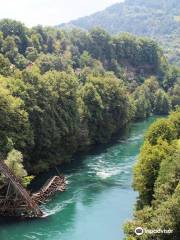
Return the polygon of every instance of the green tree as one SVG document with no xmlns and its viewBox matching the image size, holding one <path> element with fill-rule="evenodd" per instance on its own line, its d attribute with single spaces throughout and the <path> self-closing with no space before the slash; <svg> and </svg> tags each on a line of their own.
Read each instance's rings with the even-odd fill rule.
<svg viewBox="0 0 180 240">
<path fill-rule="evenodd" d="M 143 85 L 139 87 L 138 87 L 133 94 L 133 97 L 135 101 L 136 110 L 135 117 L 137 119 L 142 119 L 148 117 L 152 112 L 151 98 L 151 94 L 150 90 L 147 86 Z"/>
<path fill-rule="evenodd" d="M 27 59 L 33 62 L 37 59 L 38 55 L 38 54 L 37 50 L 33 47 L 29 47 L 26 49 L 26 53 L 25 54 Z"/>
<path fill-rule="evenodd" d="M 4 41 L 3 48 L 2 46 L 3 53 L 4 53 L 6 57 L 8 57 L 11 62 L 14 63 L 15 63 L 15 60 L 14 59 L 18 53 L 18 51 L 14 38 L 10 36 L 8 36 Z"/>
<path fill-rule="evenodd" d="M 177 138 L 180 138 L 180 107 L 177 107 L 176 111 L 172 112 L 169 117 L 169 121 L 174 125 L 177 136 Z"/>
<path fill-rule="evenodd" d="M 166 119 L 160 119 L 155 122 L 155 123 L 151 125 L 146 134 L 146 140 L 150 142 L 150 144 L 154 145 L 157 144 L 158 139 L 160 138 L 169 142 L 177 137 L 177 132 L 173 123 Z"/>
<path fill-rule="evenodd" d="M 149 142 L 145 142 L 145 143 L 141 151 L 138 162 L 135 167 L 134 172 L 134 189 L 138 191 L 140 195 L 139 194 L 139 198 L 138 207 L 141 208 L 146 205 L 150 204 L 153 199 L 154 189 L 154 185 L 157 178 L 161 162 L 165 158 L 168 153 L 172 153 L 173 152 L 171 148 L 168 144 L 169 143 L 161 141 L 158 141 L 158 145 L 152 146 Z"/>
<path fill-rule="evenodd" d="M 87 51 L 84 51 L 82 55 L 80 57 L 80 65 L 82 68 L 86 66 L 92 66 L 92 59 L 90 55 Z"/>
<path fill-rule="evenodd" d="M 4 161 L 6 165 L 10 168 L 14 175 L 20 180 L 24 187 L 27 187 L 30 183 L 34 177 L 32 176 L 28 176 L 28 174 L 24 167 L 23 158 L 23 157 L 22 153 L 14 149 L 13 149 L 8 153 L 7 157 L 8 158 Z M 6 181 L 4 177 L 2 175 L 1 179 L 1 183 L 2 182 L 6 183 Z"/>
<path fill-rule="evenodd" d="M 109 75 L 101 77 L 102 76 L 95 77 L 89 76 L 84 86 L 80 90 L 80 96 L 82 99 L 83 105 L 84 111 L 83 109 L 84 115 L 84 121 L 87 121 L 88 128 L 91 141 L 93 143 L 99 142 L 100 143 L 108 141 L 112 135 L 114 133 L 125 125 L 129 120 L 130 122 L 131 117 L 129 113 L 130 107 L 130 103 L 129 99 L 125 93 L 126 91 L 121 81 L 113 76 Z"/>
<path fill-rule="evenodd" d="M 35 168 L 41 170 L 48 167 L 49 165 L 57 162 L 59 163 L 68 159 L 77 147 L 77 142 L 76 140 L 78 131 L 79 115 L 77 104 L 77 87 L 78 85 L 77 80 L 74 75 L 68 74 L 61 72 L 51 71 L 42 76 L 39 74 L 38 69 L 33 68 L 23 72 L 23 80 L 25 85 L 23 85 L 21 81 L 15 82 L 16 86 L 14 89 L 15 93 L 21 97 L 24 100 L 27 111 L 29 114 L 29 118 L 34 134 L 34 147 L 29 153 L 30 157 L 34 163 L 30 164 L 36 163 Z"/>
<path fill-rule="evenodd" d="M 12 149 L 8 154 L 6 161 L 5 159 L 5 164 L 11 169 L 15 176 L 19 177 L 21 179 L 26 176 L 27 176 L 27 172 L 24 168 L 23 163 L 23 157 L 22 153 L 14 149 Z"/>
<path fill-rule="evenodd" d="M 174 88 L 170 89 L 170 93 L 171 97 L 172 105 L 174 109 L 178 106 L 180 106 L 180 81 L 179 81 L 172 87 Z"/>
<path fill-rule="evenodd" d="M 11 68 L 11 64 L 9 60 L 9 59 L 4 57 L 3 54 L 0 54 L 0 67 L 1 65 L 0 70 L 0 74 L 6 76 L 10 75 L 12 72 Z"/>
<path fill-rule="evenodd" d="M 168 114 L 170 112 L 171 108 L 171 101 L 170 96 L 161 89 L 159 89 L 156 93 L 154 105 L 155 105 L 154 109 L 154 113 L 159 114 Z"/>
<path fill-rule="evenodd" d="M 2 78 L 0 80 L 0 113 L 1 111 L 0 118 L 0 151 L 2 154 L 6 154 L 10 150 L 12 146 L 19 150 L 25 150 L 27 144 L 31 142 L 31 134 L 30 127 L 28 119 L 28 115 L 26 111 L 24 109 L 24 105 L 23 101 L 19 98 L 15 97 L 12 96 L 9 90 L 5 87 L 5 83 L 6 79 Z"/>
<path fill-rule="evenodd" d="M 4 38 L 10 37 L 13 36 L 13 37 L 15 36 L 19 38 L 18 48 L 20 53 L 22 54 L 24 53 L 27 46 L 27 37 L 28 29 L 20 22 L 9 19 L 4 19 L 0 21 L 0 31 L 3 32 Z"/>
</svg>

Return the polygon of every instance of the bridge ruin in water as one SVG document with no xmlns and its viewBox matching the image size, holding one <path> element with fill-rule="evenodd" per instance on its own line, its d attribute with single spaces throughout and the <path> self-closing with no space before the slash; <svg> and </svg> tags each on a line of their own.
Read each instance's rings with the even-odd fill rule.
<svg viewBox="0 0 180 240">
<path fill-rule="evenodd" d="M 43 217 L 47 214 L 40 209 L 40 205 L 50 198 L 54 194 L 59 191 L 61 192 L 65 191 L 65 179 L 63 175 L 59 176 L 55 176 L 47 181 L 43 187 L 37 192 L 32 194 L 25 189 L 22 185 L 20 181 L 13 173 L 9 167 L 2 161 L 0 161 L 0 173 L 4 175 L 7 181 L 6 185 L 0 189 L 0 216 L 6 216 L 30 218 L 38 218 Z"/>
</svg>

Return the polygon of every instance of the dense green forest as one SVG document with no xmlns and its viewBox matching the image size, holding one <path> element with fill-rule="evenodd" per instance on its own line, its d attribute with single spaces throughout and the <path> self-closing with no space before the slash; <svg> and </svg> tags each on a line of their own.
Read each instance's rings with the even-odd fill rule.
<svg viewBox="0 0 180 240">
<path fill-rule="evenodd" d="M 92 15 L 75 20 L 67 24 L 59 25 L 62 27 L 87 29 L 88 30 L 95 27 L 99 27 L 104 29 L 112 34 L 117 34 L 121 32 L 128 32 L 132 34 L 151 37 L 155 39 L 161 43 L 165 51 L 168 56 L 170 61 L 180 65 L 180 44 L 179 40 L 180 32 L 180 0 L 126 0 L 116 4 L 109 7 L 103 11 L 96 13 Z"/>
<path fill-rule="evenodd" d="M 162 240 L 171 239 L 178 240 L 180 235 L 180 157 L 180 110 L 179 108 L 174 112 L 172 112 L 168 118 L 158 120 L 153 124 L 151 126 L 146 134 L 144 146 L 143 146 L 137 163 L 134 169 L 134 189 L 139 192 L 139 198 L 137 203 L 133 221 L 127 223 L 125 227 L 125 231 L 129 240 L 138 239 L 148 240 L 153 239 Z M 157 234 L 144 234 L 139 237 L 135 236 L 134 229 L 140 226 L 148 230 L 159 229 L 173 230 L 173 234 L 165 234 L 161 233 Z"/>
<path fill-rule="evenodd" d="M 147 38 L 137 37 L 127 34 L 123 34 L 116 36 L 111 36 L 102 29 L 94 29 L 89 32 L 77 30 L 68 31 L 39 26 L 28 28 L 21 23 L 16 21 L 6 19 L 0 21 L 0 133 L 0 144 L 1 160 L 10 158 L 9 162 L 13 162 L 13 155 L 21 166 L 23 159 L 26 170 L 32 173 L 42 171 L 54 165 L 70 160 L 73 154 L 79 151 L 83 151 L 93 145 L 108 142 L 112 136 L 123 128 L 131 121 L 145 118 L 153 114 L 166 114 L 180 103 L 179 69 L 170 65 L 157 43 Z"/>
</svg>

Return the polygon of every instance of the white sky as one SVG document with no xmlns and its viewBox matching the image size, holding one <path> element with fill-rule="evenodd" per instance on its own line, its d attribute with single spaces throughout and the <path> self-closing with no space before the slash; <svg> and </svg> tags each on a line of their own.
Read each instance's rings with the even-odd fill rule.
<svg viewBox="0 0 180 240">
<path fill-rule="evenodd" d="M 84 16 L 91 14 L 104 9 L 112 4 L 122 1 L 123 0 L 0 0 L 0 19 L 5 18 L 9 18 L 19 20 L 24 23 L 28 26 L 33 26 L 38 24 L 47 25 L 55 25 L 75 19 Z"/>
</svg>

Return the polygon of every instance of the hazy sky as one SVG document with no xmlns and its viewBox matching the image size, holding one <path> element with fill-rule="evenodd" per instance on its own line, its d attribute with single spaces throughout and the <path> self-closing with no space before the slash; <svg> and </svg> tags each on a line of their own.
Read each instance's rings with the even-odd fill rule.
<svg viewBox="0 0 180 240">
<path fill-rule="evenodd" d="M 46 25 L 56 25 L 60 23 L 67 22 L 73 19 L 91 14 L 92 13 L 102 10 L 108 6 L 115 3 L 122 1 L 120 0 L 0 0 L 0 18 L 10 18 L 22 21 L 28 26 L 31 26 L 39 24 Z"/>
</svg>

